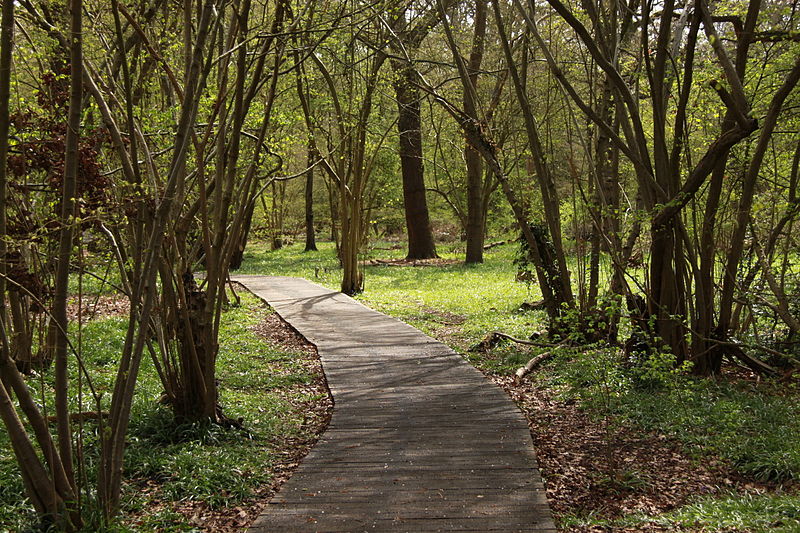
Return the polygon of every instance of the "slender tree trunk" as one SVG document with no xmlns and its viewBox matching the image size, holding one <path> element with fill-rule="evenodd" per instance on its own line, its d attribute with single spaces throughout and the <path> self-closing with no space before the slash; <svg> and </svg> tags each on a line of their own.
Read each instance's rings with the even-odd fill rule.
<svg viewBox="0 0 800 533">
<path fill-rule="evenodd" d="M 238 270 L 242 266 L 244 252 L 247 246 L 249 238 L 249 234 L 255 209 L 255 201 L 245 206 L 246 212 L 244 219 L 244 223 L 241 236 L 238 240 L 236 248 L 233 252 L 229 266 L 230 270 Z"/>
<path fill-rule="evenodd" d="M 108 427 L 104 429 L 99 474 L 98 492 L 105 517 L 113 516 L 119 510 L 125 443 L 135 386 L 145 345 L 150 338 L 150 321 L 155 304 L 157 288 L 156 276 L 161 258 L 165 230 L 172 215 L 180 174 L 185 162 L 192 128 L 195 123 L 198 101 L 210 65 L 202 61 L 203 53 L 211 25 L 214 6 L 213 0 L 206 0 L 202 6 L 202 11 L 197 23 L 197 36 L 193 51 L 191 66 L 186 81 L 168 177 L 154 215 L 142 262 L 141 273 L 132 297 L 132 315 L 119 365 L 111 406 Z"/>
<path fill-rule="evenodd" d="M 335 192 L 334 185 L 329 181 L 325 181 L 328 194 L 328 204 L 330 216 L 330 239 L 334 244 L 337 257 L 341 257 L 340 250 L 341 246 L 338 226 L 340 225 L 339 222 L 337 199 Z"/>
<path fill-rule="evenodd" d="M 8 272 L 6 235 L 7 231 L 6 215 L 7 181 L 7 162 L 9 142 L 9 114 L 10 88 L 14 22 L 14 2 L 3 2 L 2 9 L 2 19 L 0 23 L 0 328 L 6 329 L 7 323 L 6 298 L 6 276 Z"/>
<path fill-rule="evenodd" d="M 7 335 L 6 287 L 7 261 L 6 221 L 7 167 L 9 124 L 9 108 L 14 19 L 14 2 L 7 1 L 2 4 L 2 20 L 0 24 L 0 416 L 7 431 L 12 448 L 19 465 L 27 496 L 40 516 L 55 518 L 63 511 L 64 498 L 56 490 L 47 471 L 41 462 L 12 401 L 13 382 L 21 394 L 20 403 L 23 409 L 34 407 L 31 418 L 39 436 L 47 438 L 41 444 L 45 457 L 54 459 L 50 463 L 56 476 L 60 473 L 66 480 L 48 429 L 43 423 L 36 424 L 38 410 L 30 399 L 29 390 L 21 378 L 11 357 L 11 341 Z"/>
<path fill-rule="evenodd" d="M 464 157 L 466 165 L 467 209 L 466 244 L 466 255 L 465 262 L 469 264 L 483 263 L 484 227 L 482 165 L 481 155 L 467 142 L 464 149 Z M 473 42 L 467 67 L 471 90 L 465 88 L 463 101 L 465 114 L 476 121 L 480 120 L 477 108 L 478 104 L 476 100 L 479 74 L 483 57 L 485 45 L 487 12 L 487 0 L 475 0 L 475 16 Z"/>
<path fill-rule="evenodd" d="M 504 54 L 515 89 L 524 121 L 528 140 L 528 147 L 530 148 L 542 198 L 544 219 L 553 245 L 554 257 L 546 257 L 548 250 L 540 249 L 540 254 L 552 273 L 549 281 L 556 306 L 560 309 L 562 305 L 573 309 L 575 304 L 562 241 L 559 200 L 554 181 L 547 163 L 536 122 L 528 99 L 527 92 L 513 58 L 510 45 L 501 15 L 498 2 L 492 0 L 494 16 Z M 522 65 L 524 70 L 528 65 Z"/>
<path fill-rule="evenodd" d="M 76 197 L 79 166 L 79 141 L 83 91 L 82 78 L 82 0 L 70 0 L 70 95 L 65 146 L 65 159 L 62 191 L 58 261 L 52 310 L 52 319 L 48 335 L 49 340 L 52 344 L 55 364 L 55 404 L 58 432 L 58 447 L 67 477 L 74 485 L 72 442 L 69 415 L 69 383 L 68 379 L 67 298 L 71 258 L 76 225 Z"/>
<path fill-rule="evenodd" d="M 307 162 L 309 169 L 306 175 L 305 193 L 305 220 L 306 238 L 304 251 L 317 251 L 315 236 L 314 217 L 314 171 L 313 167 L 317 160 L 317 157 L 313 147 L 313 143 L 309 140 L 307 148 Z"/>
</svg>

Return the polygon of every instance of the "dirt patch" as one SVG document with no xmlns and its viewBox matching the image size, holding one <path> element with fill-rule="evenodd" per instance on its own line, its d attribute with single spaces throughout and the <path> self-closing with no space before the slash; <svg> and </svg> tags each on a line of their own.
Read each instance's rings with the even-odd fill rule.
<svg viewBox="0 0 800 533">
<path fill-rule="evenodd" d="M 429 321 L 446 326 L 450 326 L 463 324 L 466 320 L 465 316 L 436 309 L 426 306 L 422 306 L 421 310 L 430 317 L 426 317 Z"/>
<path fill-rule="evenodd" d="M 253 331 L 268 342 L 288 351 L 293 351 L 302 352 L 311 357 L 315 363 L 315 369 L 321 373 L 322 371 L 316 352 L 316 348 L 296 331 L 277 314 L 273 312 L 265 317 L 262 321 L 252 328 Z M 309 362 L 309 359 L 304 358 L 303 363 Z"/>
<path fill-rule="evenodd" d="M 694 460 L 681 450 L 680 444 L 661 435 L 649 434 L 605 424 L 604 420 L 591 418 L 575 404 L 554 399 L 551 393 L 526 380 L 518 383 L 510 376 L 489 376 L 506 391 L 523 411 L 528 419 L 537 453 L 540 470 L 546 482 L 548 500 L 556 517 L 592 515 L 597 518 L 612 519 L 635 513 L 658 514 L 672 510 L 686 503 L 690 498 L 732 490 L 759 492 L 769 490 L 770 486 L 745 480 L 723 462 L 713 458 L 704 458 L 702 462 Z M 663 526 L 643 524 L 633 528 L 585 527 L 561 529 L 574 532 L 639 531 L 667 531 Z"/>
<path fill-rule="evenodd" d="M 79 317 L 79 311 L 81 320 L 85 322 L 95 319 L 108 318 L 122 316 L 129 316 L 130 304 L 127 296 L 120 294 L 112 294 L 110 295 L 84 295 L 79 305 L 78 298 L 73 296 L 68 300 L 67 311 L 68 318 L 70 322 L 76 322 Z"/>
</svg>

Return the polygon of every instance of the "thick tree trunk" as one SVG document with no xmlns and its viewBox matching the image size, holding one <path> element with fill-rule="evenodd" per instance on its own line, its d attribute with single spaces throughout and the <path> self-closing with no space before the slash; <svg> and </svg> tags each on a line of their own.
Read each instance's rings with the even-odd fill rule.
<svg viewBox="0 0 800 533">
<path fill-rule="evenodd" d="M 404 63 L 392 62 L 397 79 L 394 85 L 398 106 L 399 151 L 403 186 L 404 208 L 408 238 L 408 259 L 427 259 L 437 257 L 430 221 L 424 178 L 424 171 L 420 109 L 420 92 L 418 88 L 418 74 L 412 66 Z"/>
<path fill-rule="evenodd" d="M 218 421 L 218 397 L 216 383 L 214 383 L 215 367 L 218 346 L 214 339 L 211 317 L 206 311 L 206 293 L 198 288 L 191 272 L 183 274 L 183 298 L 180 304 L 185 307 L 178 312 L 177 334 L 179 346 L 182 381 L 182 385 L 178 391 L 173 408 L 177 419 L 186 422 L 201 420 Z"/>
<path fill-rule="evenodd" d="M 483 263 L 483 248 L 485 239 L 484 204 L 482 176 L 482 158 L 471 146 L 466 146 L 464 150 L 464 157 L 466 165 L 467 211 L 467 219 L 465 231 L 466 239 L 466 252 L 465 263 L 470 264 Z"/>
</svg>

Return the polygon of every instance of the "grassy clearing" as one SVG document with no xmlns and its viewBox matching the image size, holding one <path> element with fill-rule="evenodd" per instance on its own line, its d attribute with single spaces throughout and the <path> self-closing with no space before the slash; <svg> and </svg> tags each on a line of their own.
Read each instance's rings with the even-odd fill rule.
<svg viewBox="0 0 800 533">
<path fill-rule="evenodd" d="M 787 483 L 788 491 L 731 493 L 697 499 L 672 512 L 656 516 L 632 515 L 612 525 L 631 527 L 652 523 L 663 527 L 695 530 L 798 531 L 798 513 L 800 498 L 793 488 L 800 473 L 800 415 L 797 391 L 784 385 L 696 380 L 670 370 L 670 366 L 657 361 L 651 367 L 632 373 L 621 368 L 615 355 L 606 351 L 565 351 L 531 378 L 564 401 L 576 401 L 595 417 L 612 417 L 617 425 L 634 427 L 677 439 L 696 461 L 721 460 L 755 481 Z M 518 313 L 521 302 L 539 299 L 538 290 L 514 281 L 516 269 L 512 262 L 516 246 L 508 245 L 488 250 L 485 264 L 470 266 L 459 264 L 436 267 L 366 266 L 365 290 L 358 298 L 372 307 L 405 321 L 460 350 L 476 365 L 489 372 L 508 375 L 535 354 L 512 345 L 499 346 L 487 354 L 466 354 L 466 348 L 480 340 L 487 331 L 499 330 L 522 338 L 543 327 L 544 316 L 538 312 Z M 325 242 L 319 252 L 304 253 L 298 244 L 272 253 L 254 246 L 247 255 L 244 271 L 248 273 L 301 276 L 331 288 L 338 288 L 340 274 L 332 246 Z M 578 518 L 563 516 L 564 527 L 609 524 L 599 516 Z M 403 257 L 404 249 L 386 250 L 382 244 L 365 259 Z M 440 248 L 443 259 L 464 257 Z"/>
<path fill-rule="evenodd" d="M 447 338 L 450 344 L 462 351 L 480 340 L 486 332 L 500 328 L 510 334 L 524 335 L 541 326 L 544 315 L 538 312 L 516 313 L 523 302 L 538 300 L 540 295 L 537 287 L 514 281 L 516 270 L 513 261 L 516 248 L 513 244 L 487 250 L 485 263 L 480 265 L 465 265 L 461 263 L 444 266 L 365 266 L 365 290 L 357 298 L 376 309 L 401 319 L 432 335 L 444 329 L 453 333 Z M 257 244 L 248 249 L 241 274 L 287 275 L 303 277 L 330 288 L 338 289 L 341 275 L 332 243 L 321 243 L 319 252 L 302 253 L 302 244 L 291 245 L 277 251 L 267 252 L 265 245 Z M 402 257 L 406 254 L 403 248 L 389 250 L 387 243 L 378 243 L 365 259 L 386 259 Z M 452 251 L 454 246 L 439 245 L 438 252 L 443 259 L 463 259 L 463 253 L 457 254 Z"/>
<path fill-rule="evenodd" d="M 317 378 L 304 360 L 309 356 L 270 345 L 251 330 L 270 312 L 256 299 L 245 292 L 241 305 L 225 311 L 221 329 L 218 368 L 221 402 L 227 416 L 243 420 L 244 430 L 227 430 L 211 424 L 175 424 L 170 411 L 157 403 L 162 390 L 151 361 L 144 359 L 133 408 L 126 458 L 126 481 L 123 498 L 124 517 L 122 523 L 114 527 L 114 531 L 185 531 L 194 527 L 181 511 L 208 512 L 238 505 L 267 492 L 273 480 L 273 467 L 291 460 L 290 448 L 313 438 L 313 430 L 307 423 L 306 406 L 319 401 L 324 394 L 313 384 Z M 96 388 L 103 396 L 102 405 L 107 408 L 127 319 L 113 317 L 96 320 L 86 324 L 82 332 L 82 352 Z M 5 431 L 0 436 L 0 530 L 22 531 L 33 526 L 33 512 L 27 502 L 19 498 L 23 491 Z M 85 469 L 91 487 L 96 473 L 97 448 L 96 424 L 84 425 Z M 31 384 L 49 397 L 53 394 L 50 371 Z M 94 409 L 87 399 L 80 409 Z"/>
</svg>

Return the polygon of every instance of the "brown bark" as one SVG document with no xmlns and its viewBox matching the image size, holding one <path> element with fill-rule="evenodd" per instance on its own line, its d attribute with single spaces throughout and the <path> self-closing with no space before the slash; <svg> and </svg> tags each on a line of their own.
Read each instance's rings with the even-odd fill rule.
<svg viewBox="0 0 800 533">
<path fill-rule="evenodd" d="M 800 81 L 800 57 L 785 78 L 783 83 L 775 93 L 771 101 L 755 148 L 743 180 L 742 189 L 736 214 L 736 223 L 727 256 L 724 273 L 719 324 L 719 331 L 721 335 L 726 336 L 729 330 L 733 298 L 739 265 L 744 247 L 745 236 L 750 219 L 757 181 L 764 157 L 770 144 L 771 138 L 784 102 L 791 92 Z"/>
<path fill-rule="evenodd" d="M 426 259 L 438 257 L 431 228 L 424 176 L 423 147 L 420 111 L 420 93 L 417 87 L 418 77 L 416 70 L 409 64 L 393 61 L 392 64 L 397 78 L 394 84 L 398 110 L 399 152 L 403 187 L 404 209 L 408 238 L 408 250 L 407 259 Z"/>
<path fill-rule="evenodd" d="M 7 329 L 6 291 L 7 287 L 6 276 L 8 272 L 6 235 L 7 231 L 6 213 L 7 199 L 7 160 L 9 144 L 9 105 L 14 25 L 14 2 L 4 2 L 2 6 L 2 18 L 0 22 L 0 328 Z M 9 349 L 8 345 L 3 349 Z"/>
<path fill-rule="evenodd" d="M 516 92 L 525 124 L 528 142 L 542 197 L 544 221 L 549 232 L 552 245 L 552 252 L 539 246 L 539 254 L 542 258 L 543 266 L 549 273 L 546 278 L 557 312 L 555 316 L 559 316 L 562 305 L 572 308 L 575 304 L 571 286 L 569 271 L 566 266 L 566 258 L 563 248 L 559 203 L 554 181 L 548 166 L 536 123 L 522 79 L 514 61 L 511 48 L 506 33 L 497 0 L 493 0 L 492 5 L 500 39 L 506 61 Z"/>
<path fill-rule="evenodd" d="M 316 162 L 316 157 L 312 141 L 309 141 L 307 151 L 307 158 L 308 170 L 306 176 L 306 180 L 304 193 L 305 205 L 305 227 L 306 235 L 304 251 L 317 251 L 315 236 L 314 217 L 314 166 Z"/>
<path fill-rule="evenodd" d="M 192 61 L 184 92 L 168 176 L 159 202 L 152 218 L 151 229 L 142 259 L 141 273 L 132 296 L 132 315 L 117 374 L 110 412 L 109 425 L 104 434 L 99 472 L 99 483 L 98 490 L 103 512 L 108 517 L 113 516 L 119 509 L 125 439 L 127 431 L 135 386 L 146 342 L 151 338 L 150 321 L 156 298 L 157 286 L 155 280 L 161 258 L 165 230 L 172 215 L 179 180 L 185 161 L 192 128 L 195 122 L 197 103 L 210 64 L 202 62 L 203 53 L 211 25 L 214 6 L 212 0 L 206 0 L 202 6 L 202 12 L 197 24 L 197 36 L 192 55 Z"/>
<path fill-rule="evenodd" d="M 67 297 L 73 242 L 75 235 L 76 195 L 79 166 L 79 146 L 81 114 L 83 92 L 82 77 L 82 0 L 71 0 L 69 5 L 70 15 L 70 94 L 65 149 L 65 159 L 62 189 L 58 255 L 54 294 L 51 314 L 52 319 L 48 333 L 48 341 L 55 363 L 55 404 L 58 432 L 58 449 L 68 479 L 74 484 L 73 461 L 71 431 L 69 419 L 69 384 L 68 380 Z"/>
<path fill-rule="evenodd" d="M 467 210 L 466 241 L 466 255 L 465 262 L 468 264 L 483 263 L 483 248 L 485 233 L 485 225 L 483 205 L 483 188 L 481 155 L 467 142 L 463 152 L 466 165 Z M 475 0 L 474 29 L 473 39 L 467 69 L 470 88 L 465 87 L 463 99 L 463 109 L 465 114 L 475 121 L 479 121 L 477 95 L 479 73 L 484 53 L 486 34 L 487 8 L 487 0 Z"/>
</svg>

